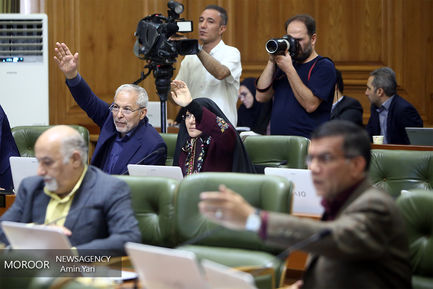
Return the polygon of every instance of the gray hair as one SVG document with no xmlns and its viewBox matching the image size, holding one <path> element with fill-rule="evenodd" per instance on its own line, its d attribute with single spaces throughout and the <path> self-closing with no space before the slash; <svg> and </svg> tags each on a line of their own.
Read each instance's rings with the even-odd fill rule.
<svg viewBox="0 0 433 289">
<path fill-rule="evenodd" d="M 61 153 L 62 153 L 64 161 L 64 163 L 67 163 L 74 152 L 77 151 L 80 153 L 81 159 L 83 164 L 87 164 L 88 158 L 88 148 L 86 143 L 82 135 L 77 132 L 77 134 L 73 134 L 62 139 Z"/>
<path fill-rule="evenodd" d="M 370 73 L 371 74 L 369 75 L 374 77 L 372 84 L 375 89 L 382 88 L 387 96 L 392 96 L 396 94 L 397 84 L 396 80 L 395 73 L 391 68 L 387 67 L 382 67 L 377 69 Z"/>
<path fill-rule="evenodd" d="M 115 98 L 118 94 L 119 93 L 124 90 L 132 90 L 136 92 L 138 97 L 136 102 L 139 107 L 147 107 L 148 103 L 148 95 L 146 91 L 143 87 L 133 84 L 124 84 L 120 86 L 116 89 Z"/>
</svg>

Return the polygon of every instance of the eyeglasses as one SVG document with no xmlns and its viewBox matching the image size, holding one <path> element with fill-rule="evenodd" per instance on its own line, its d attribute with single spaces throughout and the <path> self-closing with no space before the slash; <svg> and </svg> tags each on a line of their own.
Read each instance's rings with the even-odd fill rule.
<svg viewBox="0 0 433 289">
<path fill-rule="evenodd" d="M 316 156 L 314 155 L 307 155 L 306 160 L 307 167 L 308 165 L 309 167 L 312 163 L 314 159 L 317 159 L 318 164 L 321 165 L 327 165 L 340 158 L 350 159 L 356 157 L 354 156 L 344 156 L 346 155 L 341 156 L 337 156 L 327 153 L 323 153 L 325 154 L 320 154 Z"/>
<path fill-rule="evenodd" d="M 185 120 L 187 120 L 188 118 L 188 120 L 192 118 L 193 116 L 194 118 L 194 115 L 189 113 L 185 113 L 187 114 L 182 115 L 182 119 Z"/>
<path fill-rule="evenodd" d="M 132 109 L 128 107 L 120 107 L 116 104 L 111 104 L 109 108 L 111 112 L 116 114 L 120 111 L 118 110 L 122 110 L 122 113 L 126 116 L 131 115 L 132 113 L 141 109 L 145 107 L 140 107 L 136 109 Z"/>
</svg>

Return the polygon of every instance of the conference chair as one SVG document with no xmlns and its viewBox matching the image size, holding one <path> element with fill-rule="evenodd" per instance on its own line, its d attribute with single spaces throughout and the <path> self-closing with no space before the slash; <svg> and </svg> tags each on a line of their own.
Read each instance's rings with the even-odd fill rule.
<svg viewBox="0 0 433 289">
<path fill-rule="evenodd" d="M 267 136 L 248 136 L 244 141 L 245 148 L 251 160 L 255 167 L 257 173 L 264 173 L 264 167 L 294 168 L 303 169 L 307 168 L 306 163 L 306 159 L 309 142 L 309 139 L 299 136 L 279 136 L 275 135 L 271 136 L 265 135 Z"/>
<path fill-rule="evenodd" d="M 292 183 L 283 177 L 251 174 L 231 173 L 212 173 L 208 172 L 188 176 L 180 183 L 176 200 L 176 209 L 175 224 L 181 249 L 192 251 L 200 258 L 205 258 L 231 267 L 258 268 L 271 267 L 275 273 L 274 284 L 279 284 L 280 277 L 284 271 L 285 262 L 275 256 L 283 250 L 265 245 L 256 233 L 244 231 L 235 231 L 223 228 L 211 222 L 200 213 L 198 207 L 201 191 L 217 191 L 219 185 L 223 184 L 242 195 L 254 207 L 266 210 L 279 212 L 288 213 L 292 190 Z M 273 281 L 269 275 L 262 278 L 257 278 L 256 282 L 259 288 L 272 288 Z"/>
<path fill-rule="evenodd" d="M 412 285 L 414 289 L 418 289 L 433 288 L 433 201 L 433 191 L 421 190 L 411 190 L 401 195 L 396 202 L 403 216 L 405 222 L 409 240 L 410 260 L 412 271 Z"/>
<path fill-rule="evenodd" d="M 369 174 L 371 180 L 375 186 L 383 189 L 389 193 L 395 198 L 399 196 L 402 190 L 418 189 L 433 190 L 433 151 L 390 150 L 373 149 L 371 154 L 372 156 Z"/>
<path fill-rule="evenodd" d="M 152 245 L 168 247 L 172 247 L 176 245 L 175 226 L 174 227 L 175 201 L 174 203 L 177 188 L 179 183 L 174 179 L 159 177 L 146 177 L 123 175 L 117 175 L 115 176 L 124 181 L 129 185 L 131 192 L 132 207 L 139 224 L 139 228 L 142 236 L 142 243 Z"/>
<path fill-rule="evenodd" d="M 176 145 L 177 138 L 177 134 L 173 133 L 160 133 L 160 134 L 167 146 L 167 155 L 166 164 L 167 166 L 171 166 L 173 165 L 173 161 Z"/>
<path fill-rule="evenodd" d="M 34 149 L 34 145 L 38 137 L 46 130 L 54 126 L 46 125 L 42 125 L 38 126 L 17 126 L 12 128 L 11 131 L 21 156 L 24 157 L 35 157 Z M 76 129 L 83 137 L 85 141 L 89 147 L 89 131 L 85 127 L 77 125 L 69 125 Z"/>
</svg>

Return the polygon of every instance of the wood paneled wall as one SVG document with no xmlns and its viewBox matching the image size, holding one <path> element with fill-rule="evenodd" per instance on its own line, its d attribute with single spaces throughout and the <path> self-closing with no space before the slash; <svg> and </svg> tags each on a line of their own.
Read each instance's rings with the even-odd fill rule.
<svg viewBox="0 0 433 289">
<path fill-rule="evenodd" d="M 270 38 L 284 35 L 284 21 L 294 14 L 309 13 L 316 19 L 318 39 L 316 49 L 321 55 L 331 57 L 342 72 L 345 83 L 345 94 L 357 98 L 364 107 L 364 123 L 369 118 L 369 103 L 364 93 L 366 81 L 371 70 L 383 66 L 390 66 L 395 70 L 399 87 L 399 93 L 417 107 L 427 127 L 433 125 L 433 1 L 428 0 L 218 0 L 184 0 L 185 11 L 181 16 L 194 22 L 194 31 L 188 37 L 197 38 L 197 19 L 207 4 L 217 4 L 226 8 L 229 18 L 228 29 L 224 36 L 225 42 L 238 48 L 241 52 L 243 69 L 242 77 L 259 76 L 267 60 L 264 44 Z M 46 0 L 46 12 L 49 18 L 49 51 L 52 59 L 55 41 L 67 42 L 73 52 L 78 51 L 80 59 L 80 71 L 96 94 L 107 102 L 111 102 L 116 88 L 121 84 L 136 81 L 145 63 L 134 56 L 132 49 L 135 39 L 134 34 L 138 20 L 150 14 L 167 12 L 166 1 L 155 0 Z M 51 124 L 71 123 L 84 125 L 95 133 L 98 129 L 73 100 L 64 82 L 64 78 L 52 60 L 50 67 L 50 120 Z M 152 76 L 141 83 L 149 93 L 151 100 L 158 100 Z M 168 116 L 174 118 L 177 108 L 169 101 Z"/>
</svg>

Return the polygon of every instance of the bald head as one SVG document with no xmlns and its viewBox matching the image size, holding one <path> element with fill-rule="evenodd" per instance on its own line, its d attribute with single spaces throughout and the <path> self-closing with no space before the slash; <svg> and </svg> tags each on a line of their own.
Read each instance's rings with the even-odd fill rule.
<svg viewBox="0 0 433 289">
<path fill-rule="evenodd" d="M 87 146 L 82 136 L 74 128 L 67 126 L 61 125 L 50 128 L 40 135 L 35 144 L 35 155 L 39 162 L 38 174 L 44 178 L 47 189 L 60 195 L 70 192 L 78 180 L 82 173 L 87 159 Z"/>
<path fill-rule="evenodd" d="M 76 151 L 80 154 L 82 161 L 85 164 L 87 161 L 87 146 L 83 138 L 78 131 L 73 128 L 69 126 L 63 125 L 59 125 L 51 128 L 42 133 L 36 142 L 35 147 L 36 151 L 37 146 L 49 146 L 54 149 L 58 148 L 65 159 L 65 161 Z"/>
</svg>

